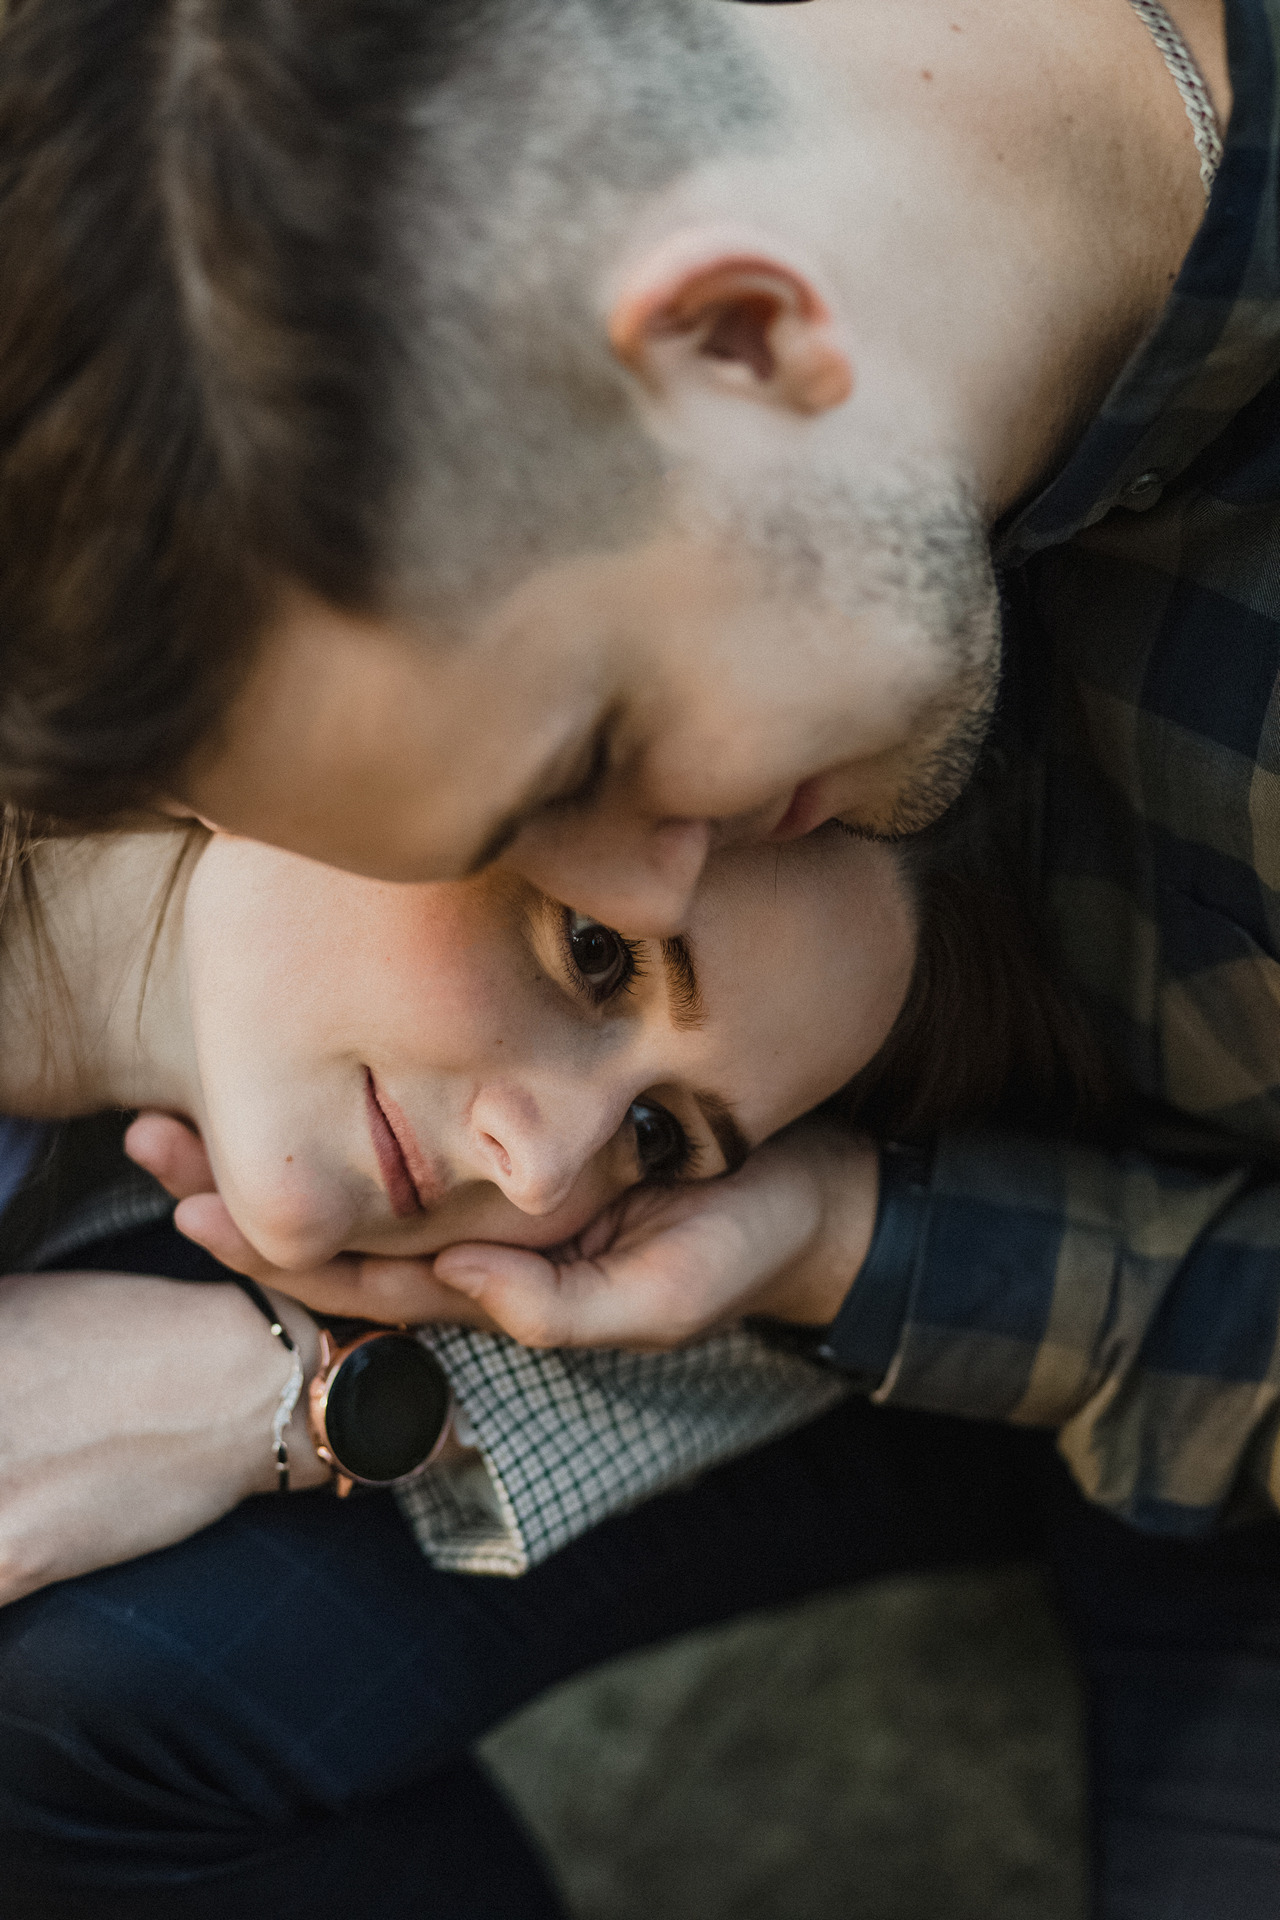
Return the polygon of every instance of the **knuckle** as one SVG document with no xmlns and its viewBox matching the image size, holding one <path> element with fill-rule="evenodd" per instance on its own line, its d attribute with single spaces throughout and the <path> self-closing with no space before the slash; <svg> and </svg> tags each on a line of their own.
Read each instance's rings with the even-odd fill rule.
<svg viewBox="0 0 1280 1920">
<path fill-rule="evenodd" d="M 521 1309 L 513 1313 L 500 1316 L 509 1333 L 523 1345 L 533 1349 L 547 1350 L 564 1343 L 565 1329 L 545 1308 L 534 1307 Z"/>
<path fill-rule="evenodd" d="M 567 1334 L 572 1339 L 571 1315 L 568 1311 L 568 1304 L 552 1292 L 538 1291 L 534 1294 L 505 1290 L 485 1299 L 485 1309 L 511 1337 L 527 1347 L 546 1350 L 565 1343 Z"/>
<path fill-rule="evenodd" d="M 0 1525 L 0 1605 L 6 1605 L 35 1591 L 54 1577 L 53 1565 L 48 1555 L 40 1551 L 38 1543 L 26 1529 Z"/>
<path fill-rule="evenodd" d="M 671 1347 L 681 1346 L 698 1337 L 705 1331 L 709 1318 L 700 1300 L 690 1294 L 689 1289 L 667 1282 L 657 1288 L 647 1304 L 649 1317 L 662 1337 L 664 1345 Z"/>
</svg>

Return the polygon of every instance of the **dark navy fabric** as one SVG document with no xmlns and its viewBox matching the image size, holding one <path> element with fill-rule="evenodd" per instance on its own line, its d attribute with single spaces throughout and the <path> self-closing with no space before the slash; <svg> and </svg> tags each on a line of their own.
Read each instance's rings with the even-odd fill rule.
<svg viewBox="0 0 1280 1920">
<path fill-rule="evenodd" d="M 0 1215 L 4 1211 L 33 1167 L 40 1152 L 52 1139 L 55 1129 L 47 1124 L 0 1115 Z"/>
<path fill-rule="evenodd" d="M 517 1582 L 437 1573 L 422 1557 L 388 1496 L 338 1503 L 326 1494 L 257 1499 L 181 1546 L 37 1594 L 0 1612 L 0 1905 L 5 1920 L 458 1920 L 548 1920 L 557 1910 L 531 1852 L 466 1757 L 471 1742 L 554 1681 L 631 1647 L 824 1588 L 906 1570 L 1045 1554 L 1056 1570 L 1089 1697 L 1099 1920 L 1274 1920 L 1280 1876 L 1280 1525 L 1271 1519 L 1200 1548 L 1140 1537 L 1082 1500 L 1044 1437 L 979 1423 L 879 1409 L 854 1399 L 812 1426 L 599 1529 Z"/>
<path fill-rule="evenodd" d="M 554 1920 L 562 1913 L 544 1867 L 508 1808 L 468 1756 L 478 1736 L 552 1684 L 631 1648 L 814 1592 L 903 1572 L 1042 1556 L 1056 1573 L 1089 1694 L 1097 1920 L 1273 1920 L 1280 1877 L 1280 1521 L 1270 1518 L 1194 1547 L 1140 1536 L 1083 1500 L 1045 1435 L 850 1401 L 820 1421 L 600 1527 L 517 1581 L 440 1573 L 422 1555 L 390 1495 L 340 1502 L 327 1493 L 257 1498 L 177 1547 L 46 1589 L 0 1611 L 0 1920 Z M 76 1262 L 213 1283 L 225 1271 L 164 1224 L 81 1248 Z"/>
</svg>

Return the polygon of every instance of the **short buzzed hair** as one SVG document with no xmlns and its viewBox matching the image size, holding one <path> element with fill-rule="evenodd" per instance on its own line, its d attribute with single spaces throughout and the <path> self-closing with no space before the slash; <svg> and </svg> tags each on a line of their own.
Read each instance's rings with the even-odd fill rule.
<svg viewBox="0 0 1280 1920">
<path fill-rule="evenodd" d="M 638 203 L 705 159 L 763 138 L 777 107 L 723 0 L 21 0 L 0 43 L 0 799 L 64 818 L 109 817 L 159 791 L 214 725 L 248 659 L 275 586 L 290 581 L 347 610 L 392 614 L 462 601 L 557 553 L 615 544 L 659 513 L 661 464 L 591 299 L 598 272 Z"/>
</svg>

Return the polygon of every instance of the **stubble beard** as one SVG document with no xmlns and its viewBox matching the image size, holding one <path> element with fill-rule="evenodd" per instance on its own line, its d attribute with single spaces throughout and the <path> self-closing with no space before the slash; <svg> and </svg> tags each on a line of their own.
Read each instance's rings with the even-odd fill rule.
<svg viewBox="0 0 1280 1920">
<path fill-rule="evenodd" d="M 949 691 L 949 698 L 930 709 L 935 718 L 936 736 L 922 751 L 907 756 L 901 783 L 888 806 L 873 817 L 841 816 L 839 823 L 862 838 L 891 843 L 909 839 L 935 824 L 965 792 L 981 759 L 997 701 L 999 682 L 998 645 L 988 663 L 967 675 Z"/>
<path fill-rule="evenodd" d="M 935 461 L 894 466 L 864 484 L 809 469 L 778 477 L 767 498 L 760 491 L 719 502 L 720 530 L 760 561 L 770 597 L 844 615 L 896 633 L 937 662 L 936 690 L 917 714 L 911 740 L 902 750 L 900 784 L 872 818 L 842 817 L 841 824 L 867 838 L 888 841 L 907 839 L 934 824 L 965 791 L 981 756 L 997 703 L 1001 662 L 999 600 L 986 528 L 979 507 L 959 475 Z"/>
</svg>

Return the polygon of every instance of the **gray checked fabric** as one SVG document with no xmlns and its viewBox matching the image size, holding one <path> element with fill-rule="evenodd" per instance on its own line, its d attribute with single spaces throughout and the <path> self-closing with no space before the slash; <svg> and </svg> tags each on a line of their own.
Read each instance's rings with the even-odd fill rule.
<svg viewBox="0 0 1280 1920">
<path fill-rule="evenodd" d="M 400 1492 L 400 1502 L 429 1558 L 441 1569 L 511 1575 L 524 1572 L 600 1521 L 823 1413 L 849 1389 L 835 1376 L 773 1348 L 752 1332 L 735 1328 L 669 1354 L 633 1354 L 614 1350 L 530 1352 L 507 1338 L 454 1329 L 422 1334 L 448 1373 L 486 1472 L 478 1475 L 473 1465 L 430 1468 Z"/>
</svg>

